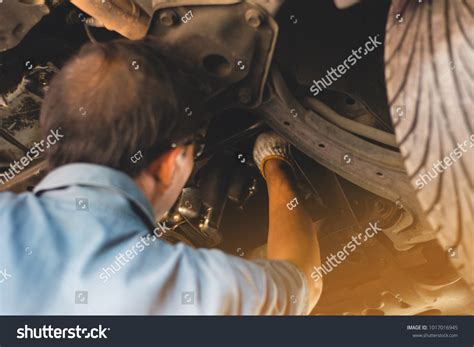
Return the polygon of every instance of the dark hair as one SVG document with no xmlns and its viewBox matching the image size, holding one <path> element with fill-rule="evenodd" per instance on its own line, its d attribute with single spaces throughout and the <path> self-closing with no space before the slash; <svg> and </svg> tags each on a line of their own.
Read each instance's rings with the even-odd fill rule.
<svg viewBox="0 0 474 347">
<path fill-rule="evenodd" d="M 193 120 L 185 115 L 186 101 L 190 102 L 185 93 L 173 79 L 178 74 L 173 65 L 163 57 L 146 41 L 133 41 L 119 40 L 111 42 L 85 45 L 76 56 L 72 58 L 54 78 L 43 102 L 41 114 L 41 124 L 44 132 L 60 128 L 63 138 L 47 152 L 47 158 L 50 169 L 71 163 L 80 162 L 99 164 L 123 171 L 133 177 L 137 175 L 157 157 L 168 150 L 173 143 L 179 143 L 187 140 L 196 129 L 196 124 L 190 124 Z M 143 159 L 132 164 L 131 158 L 137 151 L 142 151 Z"/>
</svg>

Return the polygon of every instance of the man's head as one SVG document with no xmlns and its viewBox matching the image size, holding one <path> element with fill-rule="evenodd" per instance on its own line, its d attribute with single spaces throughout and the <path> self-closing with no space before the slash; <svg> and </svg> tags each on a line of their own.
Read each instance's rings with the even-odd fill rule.
<svg viewBox="0 0 474 347">
<path fill-rule="evenodd" d="M 104 44 L 87 44 L 55 77 L 45 98 L 41 113 L 41 124 L 44 131 L 60 128 L 63 136 L 60 144 L 52 147 L 46 155 L 51 169 L 67 164 L 80 162 L 103 165 L 123 172 L 134 178 L 159 214 L 165 213 L 176 199 L 192 170 L 193 162 L 192 127 L 184 113 L 186 106 L 186 96 L 174 79 L 178 73 L 170 62 L 159 56 L 153 48 L 144 42 L 117 41 Z"/>
</svg>

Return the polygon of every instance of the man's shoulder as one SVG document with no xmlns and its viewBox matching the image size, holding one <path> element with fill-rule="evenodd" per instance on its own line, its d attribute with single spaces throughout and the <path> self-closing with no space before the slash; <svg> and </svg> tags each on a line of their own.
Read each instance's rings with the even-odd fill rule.
<svg viewBox="0 0 474 347">
<path fill-rule="evenodd" d="M 21 201 L 21 194 L 17 194 L 12 192 L 7 191 L 5 192 L 0 192 L 0 212 L 12 207 L 14 205 Z"/>
<path fill-rule="evenodd" d="M 36 204 L 39 204 L 39 199 L 32 193 L 28 192 L 17 194 L 19 193 L 7 192 L 0 192 L 0 219 L 10 218 L 14 218 L 14 215 L 28 213 L 32 209 L 34 209 Z"/>
</svg>

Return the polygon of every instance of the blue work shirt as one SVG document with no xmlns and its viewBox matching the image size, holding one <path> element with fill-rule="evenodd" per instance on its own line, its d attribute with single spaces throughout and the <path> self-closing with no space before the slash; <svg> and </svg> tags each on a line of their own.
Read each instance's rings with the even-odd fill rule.
<svg viewBox="0 0 474 347">
<path fill-rule="evenodd" d="M 8 192 L 0 193 L 0 315 L 46 314 L 63 315 L 133 315 L 154 314 L 205 315 L 306 314 L 308 310 L 308 289 L 304 274 L 291 262 L 260 259 L 252 261 L 228 255 L 219 250 L 195 249 L 182 243 L 170 244 L 160 237 L 168 230 L 166 225 L 155 223 L 152 207 L 134 181 L 124 173 L 102 166 L 78 163 L 63 166 L 49 173 L 36 187 L 33 192 L 18 194 Z"/>
</svg>

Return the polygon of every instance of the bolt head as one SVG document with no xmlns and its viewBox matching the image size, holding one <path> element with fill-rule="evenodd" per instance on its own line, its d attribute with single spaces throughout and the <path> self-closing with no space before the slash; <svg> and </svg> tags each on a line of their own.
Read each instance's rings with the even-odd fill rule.
<svg viewBox="0 0 474 347">
<path fill-rule="evenodd" d="M 263 18 L 261 14 L 258 10 L 254 9 L 250 9 L 246 12 L 245 17 L 246 20 L 248 25 L 254 28 L 258 28 L 262 23 L 262 18 Z"/>
<path fill-rule="evenodd" d="M 176 15 L 171 11 L 163 11 L 159 16 L 160 23 L 164 25 L 165 26 L 171 26 L 176 23 L 177 19 Z"/>
</svg>

